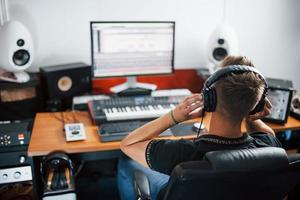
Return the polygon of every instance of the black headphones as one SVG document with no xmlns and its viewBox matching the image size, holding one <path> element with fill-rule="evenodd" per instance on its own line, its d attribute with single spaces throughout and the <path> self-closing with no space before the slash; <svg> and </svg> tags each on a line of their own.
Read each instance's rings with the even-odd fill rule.
<svg viewBox="0 0 300 200">
<path fill-rule="evenodd" d="M 214 73 L 209 77 L 205 83 L 203 88 L 202 91 L 204 102 L 204 110 L 208 112 L 214 112 L 216 108 L 217 102 L 217 96 L 215 88 L 212 85 L 220 79 L 232 73 L 239 74 L 247 72 L 253 72 L 259 75 L 263 81 L 264 81 L 265 85 L 264 91 L 261 98 L 256 106 L 249 114 L 252 115 L 258 112 L 262 111 L 265 104 L 265 99 L 267 95 L 268 90 L 268 86 L 266 81 L 264 77 L 256 68 L 244 65 L 231 65 L 220 69 Z"/>
<path fill-rule="evenodd" d="M 51 153 L 44 157 L 43 158 L 41 163 L 40 164 L 40 171 L 42 176 L 42 180 L 45 187 L 50 182 L 50 189 L 54 191 L 57 190 L 61 190 L 69 188 L 67 180 L 67 178 L 64 173 L 64 169 L 68 167 L 70 171 L 70 175 L 73 176 L 73 165 L 71 159 L 63 152 L 57 151 Z M 50 169 L 53 169 L 53 176 L 52 180 L 46 180 Z"/>
</svg>

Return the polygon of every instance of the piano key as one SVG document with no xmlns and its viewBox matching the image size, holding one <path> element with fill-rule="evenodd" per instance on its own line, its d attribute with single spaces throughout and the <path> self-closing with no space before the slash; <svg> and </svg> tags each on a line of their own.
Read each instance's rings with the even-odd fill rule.
<svg viewBox="0 0 300 200">
<path fill-rule="evenodd" d="M 176 107 L 176 105 L 186 96 L 162 97 L 156 97 L 147 96 L 143 97 L 124 97 L 112 98 L 108 100 L 103 100 L 101 101 L 97 100 L 93 100 L 93 105 L 96 110 L 92 110 L 92 112 L 95 112 L 95 120 L 97 123 L 105 121 L 131 120 L 140 119 L 151 119 L 159 117 L 165 114 Z"/>
<path fill-rule="evenodd" d="M 107 118 L 109 121 L 113 120 L 140 119 L 151 118 L 155 118 L 160 116 L 170 111 L 171 109 L 171 105 L 149 105 L 145 106 L 135 106 L 133 110 L 128 107 L 119 107 L 119 109 L 112 108 L 113 112 L 106 111 L 109 109 L 104 109 L 105 114 Z"/>
</svg>

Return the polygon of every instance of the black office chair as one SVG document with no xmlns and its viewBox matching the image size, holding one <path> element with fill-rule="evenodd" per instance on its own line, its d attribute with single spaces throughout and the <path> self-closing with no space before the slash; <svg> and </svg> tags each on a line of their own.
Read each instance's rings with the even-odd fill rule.
<svg viewBox="0 0 300 200">
<path fill-rule="evenodd" d="M 291 192 L 300 182 L 300 154 L 288 156 L 284 149 L 272 147 L 266 147 L 262 148 L 237 150 L 215 151 L 206 153 L 204 160 L 200 161 L 193 161 L 179 164 L 174 169 L 166 188 L 160 192 L 157 199 L 172 200 L 193 200 L 197 199 L 204 200 L 219 200 L 223 199 L 238 200 L 281 200 L 285 198 L 287 194 Z M 150 199 L 150 190 L 146 176 L 137 170 L 134 175 L 136 188 L 138 199 Z"/>
</svg>

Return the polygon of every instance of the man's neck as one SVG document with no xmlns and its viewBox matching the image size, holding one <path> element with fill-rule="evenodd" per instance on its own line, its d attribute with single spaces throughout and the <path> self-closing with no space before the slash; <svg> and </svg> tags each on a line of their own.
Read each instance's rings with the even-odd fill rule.
<svg viewBox="0 0 300 200">
<path fill-rule="evenodd" d="M 242 136 L 243 134 L 241 131 L 241 121 L 239 122 L 233 123 L 228 119 L 223 116 L 222 117 L 219 113 L 213 112 L 211 115 L 210 125 L 209 132 L 210 134 L 230 138 L 237 138 Z"/>
</svg>

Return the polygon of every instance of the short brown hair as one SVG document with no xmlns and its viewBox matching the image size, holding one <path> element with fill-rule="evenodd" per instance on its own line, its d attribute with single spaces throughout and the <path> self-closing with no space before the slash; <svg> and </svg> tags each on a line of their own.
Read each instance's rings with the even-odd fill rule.
<svg viewBox="0 0 300 200">
<path fill-rule="evenodd" d="M 253 72 L 247 72 L 239 74 L 230 74 L 224 77 L 215 83 L 215 87 L 217 92 L 217 109 L 230 120 L 235 121 L 242 120 L 255 106 L 258 102 L 262 95 L 264 90 L 265 84 L 264 80 L 257 74 Z M 227 56 L 220 65 L 224 67 L 231 65 L 245 65 L 254 67 L 251 61 L 245 57 L 239 56 Z"/>
</svg>

